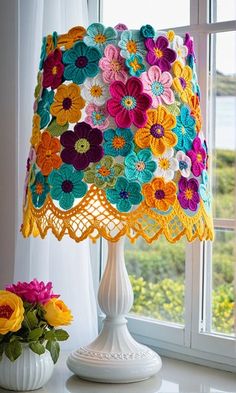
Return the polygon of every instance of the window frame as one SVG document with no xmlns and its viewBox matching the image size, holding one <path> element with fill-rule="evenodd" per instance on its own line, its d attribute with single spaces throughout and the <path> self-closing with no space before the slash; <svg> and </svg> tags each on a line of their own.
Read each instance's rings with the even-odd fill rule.
<svg viewBox="0 0 236 393">
<path fill-rule="evenodd" d="M 236 357 L 236 339 L 232 337 L 206 332 L 211 322 L 211 311 L 209 307 L 211 294 L 210 286 L 211 280 L 211 247 L 206 247 L 206 243 L 196 240 L 186 246 L 185 267 L 185 326 L 132 315 L 127 316 L 130 333 L 140 342 L 150 346 L 161 354 L 230 371 L 236 371 L 235 361 Z M 190 26 L 175 27 L 174 31 L 178 34 L 189 32 L 194 38 L 197 61 L 199 83 L 201 90 L 201 105 L 204 122 L 203 126 L 206 131 L 206 137 L 210 142 L 209 128 L 212 120 L 209 116 L 209 34 L 236 30 L 236 20 L 221 22 L 207 23 L 210 19 L 210 0 L 190 0 Z M 103 0 L 88 0 L 89 21 L 102 21 Z M 235 229 L 235 220 L 214 219 L 215 228 L 226 228 Z M 106 252 L 106 246 L 105 241 L 101 239 L 97 251 L 100 257 L 100 274 L 103 269 Z M 103 317 L 99 311 L 99 323 L 100 327 Z M 96 277 L 101 276 L 97 273 Z M 170 28 L 161 30 L 169 30 Z"/>
</svg>

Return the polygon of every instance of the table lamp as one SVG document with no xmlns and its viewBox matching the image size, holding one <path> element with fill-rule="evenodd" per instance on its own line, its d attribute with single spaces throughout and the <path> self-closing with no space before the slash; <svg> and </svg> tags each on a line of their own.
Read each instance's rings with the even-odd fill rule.
<svg viewBox="0 0 236 393">
<path fill-rule="evenodd" d="M 140 30 L 130 30 L 123 24 L 107 28 L 99 23 L 93 23 L 86 29 L 80 26 L 72 28 L 67 34 L 58 35 L 54 33 L 43 40 L 35 97 L 30 153 L 27 162 L 23 215 L 22 233 L 26 237 L 32 234 L 44 238 L 50 229 L 59 241 L 66 234 L 78 242 L 90 237 L 95 242 L 100 236 L 108 241 L 108 259 L 98 293 L 98 301 L 101 309 L 106 315 L 101 333 L 92 343 L 79 349 L 70 355 L 67 361 L 69 369 L 84 379 L 102 382 L 123 383 L 143 380 L 158 372 L 161 367 L 161 359 L 157 353 L 135 341 L 128 331 L 125 316 L 133 305 L 133 294 L 124 260 L 124 236 L 134 241 L 141 235 L 149 244 L 164 235 L 169 242 L 175 243 L 185 234 L 189 242 L 197 238 L 204 240 L 213 239 L 213 229 L 207 169 L 207 146 L 201 128 L 200 94 L 197 79 L 195 58 L 192 38 L 187 34 L 183 37 L 178 36 L 172 31 L 155 31 L 151 25 L 142 26 Z"/>
</svg>

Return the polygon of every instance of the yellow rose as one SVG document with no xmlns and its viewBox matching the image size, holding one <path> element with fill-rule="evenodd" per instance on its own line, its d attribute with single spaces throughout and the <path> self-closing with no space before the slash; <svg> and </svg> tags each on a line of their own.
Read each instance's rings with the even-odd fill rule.
<svg viewBox="0 0 236 393">
<path fill-rule="evenodd" d="M 4 335 L 10 332 L 14 332 L 18 331 L 21 327 L 22 322 L 24 318 L 24 311 L 23 302 L 21 298 L 15 294 L 8 291 L 0 290 L 0 334 Z"/>
<path fill-rule="evenodd" d="M 44 306 L 44 308 L 46 312 L 45 317 L 46 320 L 50 325 L 55 327 L 63 325 L 68 325 L 72 322 L 73 317 L 70 310 L 65 304 L 63 301 L 56 298 L 51 298 Z"/>
</svg>

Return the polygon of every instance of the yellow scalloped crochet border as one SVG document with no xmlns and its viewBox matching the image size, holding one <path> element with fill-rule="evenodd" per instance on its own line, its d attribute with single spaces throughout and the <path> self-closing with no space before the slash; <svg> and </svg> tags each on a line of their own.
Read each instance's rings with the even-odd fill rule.
<svg viewBox="0 0 236 393">
<path fill-rule="evenodd" d="M 94 241 L 101 236 L 106 239 L 114 242 L 124 235 L 127 235 L 131 241 L 135 241 L 140 235 L 149 243 L 153 242 L 162 234 L 166 237 L 169 242 L 174 243 L 184 235 L 191 241 L 198 237 L 201 240 L 213 240 L 214 232 L 212 218 L 206 213 L 203 202 L 201 200 L 198 212 L 191 217 L 186 216 L 177 199 L 173 206 L 173 210 L 167 215 L 160 215 L 148 207 L 144 202 L 140 204 L 138 208 L 128 213 L 120 213 L 108 202 L 104 191 L 93 185 L 86 194 L 79 204 L 67 211 L 62 211 L 55 206 L 49 195 L 42 208 L 38 209 L 33 207 L 30 191 L 28 195 L 27 207 L 26 205 L 23 215 L 24 219 L 21 230 L 24 237 L 40 235 L 43 239 L 50 228 L 58 240 L 62 239 L 63 235 L 67 234 L 73 239 L 78 242 L 83 240 L 88 237 Z"/>
</svg>

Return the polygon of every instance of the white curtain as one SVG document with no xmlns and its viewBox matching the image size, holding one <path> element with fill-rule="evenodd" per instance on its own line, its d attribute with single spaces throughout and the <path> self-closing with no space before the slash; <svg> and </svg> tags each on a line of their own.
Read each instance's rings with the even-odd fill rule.
<svg viewBox="0 0 236 393">
<path fill-rule="evenodd" d="M 74 349 L 89 342 L 96 337 L 97 329 L 96 303 L 94 293 L 91 270 L 89 240 L 77 244 L 69 238 L 64 238 L 60 243 L 50 234 L 45 240 L 30 238 L 24 240 L 18 231 L 16 238 L 16 248 L 14 272 L 14 281 L 23 280 L 30 280 L 34 278 L 45 281 L 52 281 L 55 293 L 61 294 L 61 298 L 72 310 L 74 317 L 74 322 L 68 329 L 71 338 L 62 346 L 68 349 Z M 18 86 L 19 90 L 18 99 L 18 144 L 17 148 L 18 160 L 18 229 L 22 219 L 21 209 L 25 171 L 25 164 L 28 154 L 33 112 L 33 97 L 39 61 L 42 37 L 53 32 L 64 33 L 74 26 L 81 25 L 88 26 L 87 0 L 19 0 L 18 5 L 18 19 L 19 23 L 18 36 Z"/>
</svg>

